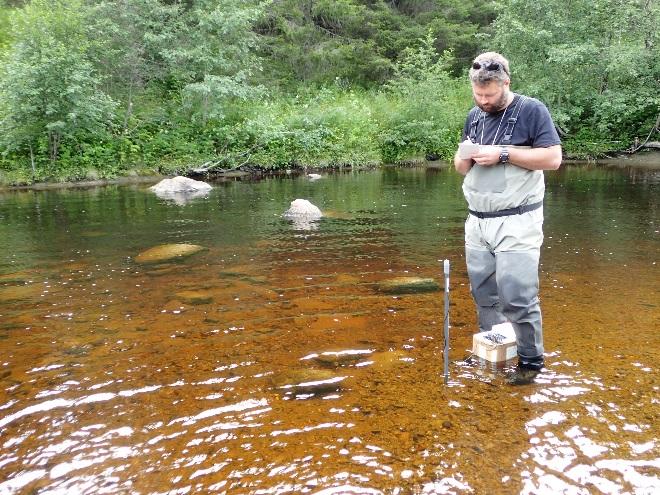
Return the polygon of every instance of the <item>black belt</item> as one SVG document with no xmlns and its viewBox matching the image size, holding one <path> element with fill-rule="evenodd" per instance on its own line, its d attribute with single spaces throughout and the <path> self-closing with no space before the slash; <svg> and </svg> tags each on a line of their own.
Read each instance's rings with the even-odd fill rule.
<svg viewBox="0 0 660 495">
<path fill-rule="evenodd" d="M 469 213 L 479 218 L 491 218 L 521 214 L 538 209 L 543 205 L 543 201 L 539 202 L 525 205 L 523 205 L 513 208 L 490 212 L 481 212 L 475 211 L 468 209 Z"/>
</svg>

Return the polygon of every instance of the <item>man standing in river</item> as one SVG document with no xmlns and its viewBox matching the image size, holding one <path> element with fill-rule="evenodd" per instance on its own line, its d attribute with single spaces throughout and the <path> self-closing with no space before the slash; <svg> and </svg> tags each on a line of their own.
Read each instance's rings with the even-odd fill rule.
<svg viewBox="0 0 660 495">
<path fill-rule="evenodd" d="M 476 105 L 469 113 L 464 127 L 461 145 L 454 158 L 455 169 L 464 176 L 463 191 L 468 204 L 469 214 L 465 224 L 466 261 L 472 294 L 477 307 L 480 331 L 489 331 L 493 325 L 510 321 L 516 331 L 518 366 L 508 378 L 509 384 L 530 384 L 543 367 L 543 343 L 541 311 L 538 296 L 538 271 L 543 222 L 544 170 L 556 170 L 561 164 L 562 154 L 560 140 L 546 106 L 538 100 L 511 92 L 509 63 L 500 53 L 488 52 L 477 56 L 470 69 L 469 76 Z"/>
</svg>

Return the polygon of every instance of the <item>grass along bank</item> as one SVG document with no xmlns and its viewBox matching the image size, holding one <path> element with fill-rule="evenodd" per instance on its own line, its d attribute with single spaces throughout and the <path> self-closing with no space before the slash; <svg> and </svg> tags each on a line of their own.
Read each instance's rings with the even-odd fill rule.
<svg viewBox="0 0 660 495">
<path fill-rule="evenodd" d="M 413 81 L 407 79 L 377 90 L 343 88 L 339 85 L 321 88 L 306 88 L 294 95 L 273 95 L 249 101 L 235 100 L 227 104 L 222 118 L 208 119 L 182 114 L 175 104 L 163 105 L 145 98 L 125 128 L 110 126 L 105 134 L 68 136 L 61 144 L 61 152 L 56 161 L 49 160 L 45 140 L 34 152 L 34 162 L 27 156 L 9 155 L 0 159 L 0 185 L 9 186 L 164 175 L 187 175 L 200 168 L 218 172 L 239 168 L 268 171 L 302 168 L 316 169 L 399 164 L 430 155 L 450 162 L 456 149 L 467 110 L 473 105 L 468 84 L 463 80 L 452 79 L 445 75 Z M 630 145 L 584 129 L 563 139 L 565 157 L 576 159 L 592 159 L 605 157 Z"/>
<path fill-rule="evenodd" d="M 127 129 L 109 130 L 103 137 L 79 135 L 63 141 L 57 162 L 49 160 L 46 153 L 37 153 L 34 162 L 27 157 L 7 156 L 0 162 L 0 183 L 7 185 L 24 185 L 34 183 L 91 180 L 160 174 L 185 174 L 203 165 L 212 170 L 220 171 L 245 166 L 266 170 L 340 167 L 401 163 L 418 156 L 434 155 L 446 159 L 451 158 L 459 139 L 465 113 L 471 104 L 468 87 L 458 82 L 442 87 L 436 82 L 426 83 L 414 97 L 407 91 L 390 88 L 381 91 L 346 89 L 338 86 L 327 88 L 308 88 L 305 92 L 249 101 L 234 101 L 226 106 L 223 118 L 202 120 L 143 103 L 141 112 L 134 115 Z"/>
</svg>

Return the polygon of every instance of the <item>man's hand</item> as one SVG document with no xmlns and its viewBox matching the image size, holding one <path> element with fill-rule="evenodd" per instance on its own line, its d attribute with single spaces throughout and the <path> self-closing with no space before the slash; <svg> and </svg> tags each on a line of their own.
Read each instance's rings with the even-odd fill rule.
<svg viewBox="0 0 660 495">
<path fill-rule="evenodd" d="M 481 145 L 478 153 L 472 155 L 472 160 L 478 165 L 485 166 L 489 166 L 496 165 L 499 161 L 500 153 L 502 148 L 495 146 Z"/>
<path fill-rule="evenodd" d="M 523 148 L 509 147 L 509 164 L 532 170 L 555 170 L 559 168 L 562 160 L 562 150 L 560 145 L 556 145 L 545 148 L 543 147 L 535 148 Z M 484 145 L 480 149 L 478 153 L 472 155 L 471 160 L 459 160 L 455 159 L 455 165 L 457 170 L 464 175 L 469 171 L 472 163 L 482 166 L 492 166 L 498 164 L 501 151 L 501 147 Z"/>
<path fill-rule="evenodd" d="M 514 165 L 531 170 L 555 170 L 559 168 L 562 160 L 562 150 L 560 145 L 555 145 L 545 148 L 523 148 L 509 147 L 509 164 Z M 474 164 L 482 166 L 492 166 L 498 164 L 501 151 L 501 147 L 497 146 L 481 145 L 478 153 L 476 153 L 469 158 L 461 158 L 457 152 L 454 158 L 454 165 L 456 170 L 462 175 L 466 175 Z"/>
<path fill-rule="evenodd" d="M 461 145 L 466 144 L 472 146 L 479 146 L 472 143 L 468 138 L 462 143 L 460 143 L 459 148 L 456 152 L 454 158 L 454 164 L 456 171 L 462 175 L 466 175 L 469 171 L 473 165 L 472 154 L 465 154 L 465 150 L 461 150 Z"/>
</svg>

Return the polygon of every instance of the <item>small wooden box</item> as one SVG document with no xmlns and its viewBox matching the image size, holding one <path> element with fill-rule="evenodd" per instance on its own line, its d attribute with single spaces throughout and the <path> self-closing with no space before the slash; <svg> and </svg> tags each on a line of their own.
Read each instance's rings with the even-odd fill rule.
<svg viewBox="0 0 660 495">
<path fill-rule="evenodd" d="M 494 363 L 507 361 L 517 356 L 517 349 L 515 332 L 511 324 L 507 322 L 498 325 L 494 325 L 490 331 L 474 334 L 473 339 L 473 354 L 490 362 Z"/>
</svg>

